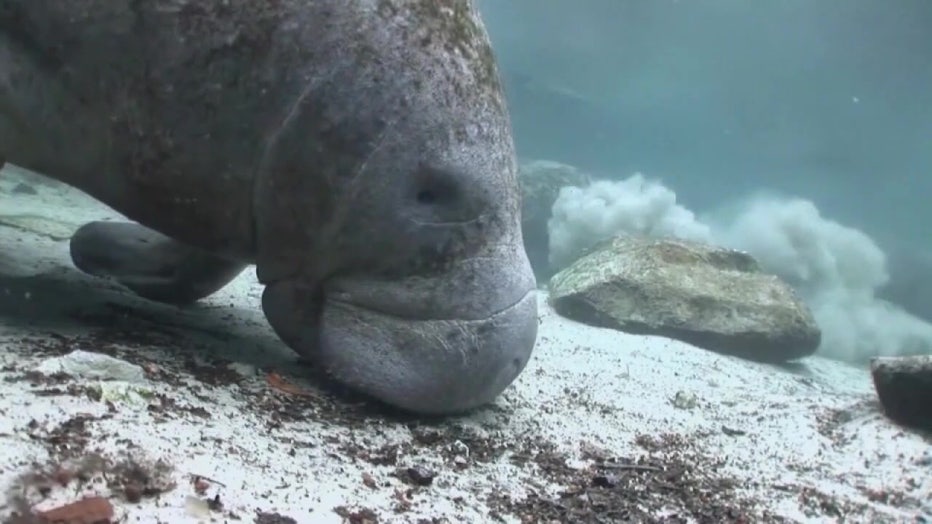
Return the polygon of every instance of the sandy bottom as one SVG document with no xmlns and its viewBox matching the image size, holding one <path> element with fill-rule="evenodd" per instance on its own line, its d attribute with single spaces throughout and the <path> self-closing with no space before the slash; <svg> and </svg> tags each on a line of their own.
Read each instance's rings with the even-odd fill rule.
<svg viewBox="0 0 932 524">
<path fill-rule="evenodd" d="M 931 518 L 932 458 L 930 439 L 894 425 L 881 416 L 867 371 L 816 357 L 783 368 L 747 362 L 658 337 L 636 336 L 583 325 L 555 316 L 542 293 L 539 344 L 525 372 L 494 405 L 468 416 L 439 420 L 420 420 L 399 415 L 322 382 L 272 335 L 259 310 L 260 287 L 251 268 L 225 289 L 195 307 L 179 309 L 140 300 L 113 283 L 83 275 L 69 264 L 67 238 L 83 222 L 117 215 L 75 190 L 29 180 L 36 194 L 21 193 L 19 174 L 0 173 L 0 485 L 0 519 L 16 511 L 43 511 L 93 495 L 104 496 L 128 522 L 494 522 L 698 521 L 909 522 Z M 93 364 L 89 372 L 54 373 L 57 363 L 79 349 L 120 359 Z M 72 509 L 90 513 L 91 501 Z"/>
</svg>

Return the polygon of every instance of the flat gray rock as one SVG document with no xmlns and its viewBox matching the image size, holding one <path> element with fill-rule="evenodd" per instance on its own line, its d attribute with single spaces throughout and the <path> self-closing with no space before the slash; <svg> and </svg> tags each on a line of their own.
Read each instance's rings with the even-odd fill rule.
<svg viewBox="0 0 932 524">
<path fill-rule="evenodd" d="M 745 253 L 677 239 L 658 240 L 632 236 L 619 236 L 600 243 L 569 267 L 553 277 L 550 283 L 552 306 L 562 315 L 587 324 L 618 329 L 629 333 L 658 335 L 680 340 L 708 350 L 769 362 L 784 362 L 813 354 L 820 343 L 821 333 L 809 309 L 790 287 L 776 276 L 761 272 L 753 258 Z"/>
</svg>

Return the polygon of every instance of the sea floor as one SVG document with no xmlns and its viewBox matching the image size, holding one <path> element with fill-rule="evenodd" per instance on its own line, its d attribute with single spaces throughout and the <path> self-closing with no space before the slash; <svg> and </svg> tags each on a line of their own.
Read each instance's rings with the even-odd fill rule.
<svg viewBox="0 0 932 524">
<path fill-rule="evenodd" d="M 867 370 L 815 357 L 785 368 L 744 361 L 659 337 L 638 336 L 582 325 L 557 316 L 540 293 L 540 339 L 528 368 L 495 404 L 467 416 L 428 421 L 395 413 L 322 381 L 272 334 L 259 309 L 260 288 L 252 269 L 195 307 L 179 308 L 144 301 L 111 282 L 82 274 L 70 264 L 67 238 L 82 223 L 119 215 L 77 191 L 7 167 L 0 175 L 0 518 L 57 509 L 72 517 L 110 511 L 129 522 L 375 523 L 380 522 L 919 522 L 932 521 L 932 438 L 903 429 L 882 417 Z"/>
</svg>

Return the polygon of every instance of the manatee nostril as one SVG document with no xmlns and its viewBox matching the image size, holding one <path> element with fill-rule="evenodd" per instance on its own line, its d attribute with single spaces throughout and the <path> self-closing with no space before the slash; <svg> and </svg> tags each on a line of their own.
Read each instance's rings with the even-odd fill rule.
<svg viewBox="0 0 932 524">
<path fill-rule="evenodd" d="M 516 359 L 513 359 L 512 364 L 515 370 L 521 369 L 522 363 L 522 359 L 518 358 L 514 358 Z"/>
<path fill-rule="evenodd" d="M 415 195 L 415 199 L 419 204 L 432 206 L 437 205 L 445 205 L 454 203 L 458 198 L 458 188 L 453 184 L 446 181 L 434 180 L 428 185 L 422 185 Z"/>
<path fill-rule="evenodd" d="M 437 199 L 435 192 L 431 190 L 426 189 L 418 192 L 416 196 L 416 200 L 420 203 L 426 205 L 435 203 Z"/>
<path fill-rule="evenodd" d="M 459 201 L 462 197 L 461 183 L 455 173 L 441 169 L 423 167 L 414 174 L 412 195 L 418 204 L 428 206 L 441 206 L 446 207 Z"/>
</svg>

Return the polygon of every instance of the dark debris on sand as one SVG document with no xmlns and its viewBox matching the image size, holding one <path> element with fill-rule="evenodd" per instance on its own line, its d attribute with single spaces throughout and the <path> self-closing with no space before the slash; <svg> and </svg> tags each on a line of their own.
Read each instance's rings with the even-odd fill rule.
<svg viewBox="0 0 932 524">
<path fill-rule="evenodd" d="M 252 412 L 265 418 L 265 429 L 274 438 L 277 430 L 313 419 L 351 430 L 326 442 L 326 452 L 337 460 L 360 461 L 392 472 L 378 481 L 370 474 L 358 480 L 371 490 L 393 489 L 393 508 L 379 508 L 385 515 L 371 508 L 342 506 L 332 509 L 348 523 L 396 522 L 398 515 L 411 511 L 418 502 L 429 507 L 438 479 L 451 478 L 505 459 L 536 472 L 523 486 L 527 496 L 516 497 L 503 489 L 472 493 L 487 504 L 489 521 L 503 521 L 506 516 L 516 517 L 525 523 L 597 523 L 620 522 L 673 523 L 693 521 L 701 523 L 776 523 L 789 521 L 762 509 L 767 505 L 747 497 L 739 484 L 721 474 L 722 460 L 701 455 L 694 438 L 678 435 L 640 436 L 635 440 L 643 452 L 637 457 L 623 458 L 581 443 L 582 468 L 569 466 L 570 456 L 534 431 L 506 440 L 469 431 L 452 420 L 425 420 L 399 414 L 319 378 L 312 368 L 302 371 L 304 386 L 289 384 L 290 377 L 278 375 L 276 370 L 264 370 L 266 381 L 244 378 L 221 359 L 204 357 L 206 347 L 169 329 L 152 329 L 152 321 L 115 311 L 122 317 L 118 323 L 112 318 L 95 319 L 109 327 L 86 334 L 20 340 L 36 354 L 57 357 L 79 348 L 108 354 L 142 366 L 150 378 L 173 386 L 171 394 L 156 394 L 148 409 L 157 417 L 189 416 L 210 419 L 209 409 L 187 407 L 186 395 L 210 402 L 204 388 L 224 386 L 251 405 Z M 79 416 L 47 431 L 32 431 L 57 456 L 79 457 L 94 439 L 87 428 L 95 422 Z M 8 380 L 28 380 L 37 394 L 92 395 L 63 376 L 41 376 L 16 369 L 3 369 Z M 824 495 L 787 486 L 810 503 L 813 514 L 842 519 L 855 516 L 865 508 L 846 507 Z M 375 446 L 357 441 L 356 437 L 385 422 L 406 425 L 411 432 L 410 440 Z M 254 521 L 266 524 L 295 522 L 292 516 L 271 512 L 256 513 Z M 151 493 L 138 477 L 134 488 L 131 474 L 128 488 L 116 486 L 126 499 Z M 499 430 L 508 428 L 508 410 L 492 406 L 486 419 L 495 420 Z M 165 359 L 158 348 L 182 347 L 190 357 Z M 294 442 L 294 454 L 300 453 L 301 442 Z M 443 518 L 423 522 L 450 522 Z M 468 449 L 467 454 L 457 452 L 458 447 Z"/>
<path fill-rule="evenodd" d="M 635 460 L 610 457 L 604 450 L 583 449 L 583 457 L 590 465 L 578 470 L 567 465 L 568 457 L 546 442 L 539 442 L 533 452 L 516 455 L 513 459 L 533 462 L 541 473 L 541 479 L 560 488 L 555 496 L 548 495 L 542 490 L 532 490 L 527 498 L 515 499 L 504 493 L 491 495 L 487 501 L 493 509 L 492 518 L 507 514 L 518 516 L 524 522 L 558 522 L 591 523 L 624 522 L 665 523 L 698 522 L 703 523 L 788 522 L 759 508 L 759 502 L 740 496 L 735 481 L 717 476 L 715 463 L 691 456 L 693 451 L 686 440 L 676 435 L 665 435 L 657 439 L 641 435 L 639 441 L 651 441 L 649 454 Z"/>
</svg>

